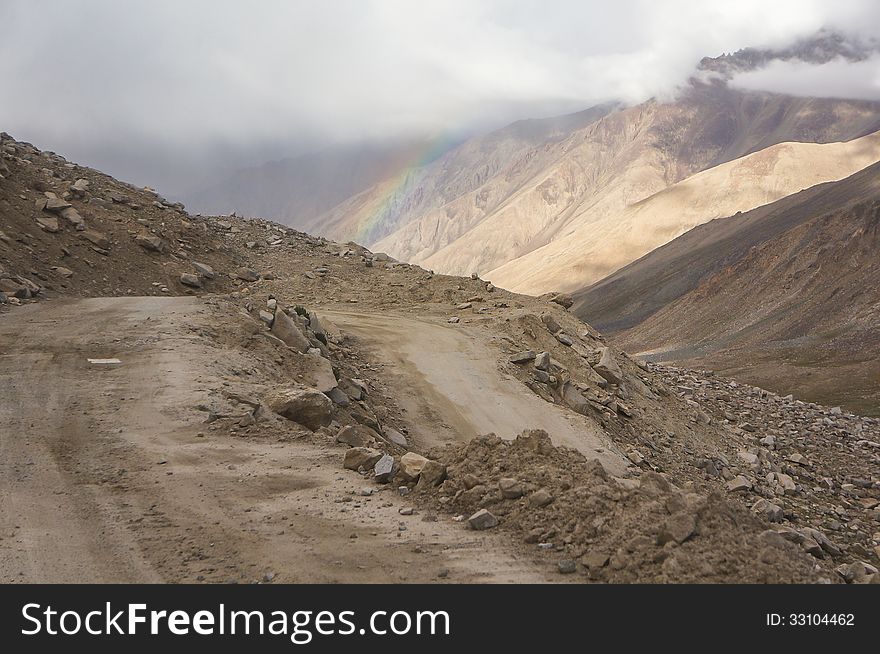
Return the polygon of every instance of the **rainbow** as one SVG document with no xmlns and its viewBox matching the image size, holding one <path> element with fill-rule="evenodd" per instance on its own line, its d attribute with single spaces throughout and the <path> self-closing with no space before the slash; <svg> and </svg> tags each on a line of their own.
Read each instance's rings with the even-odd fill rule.
<svg viewBox="0 0 880 654">
<path fill-rule="evenodd" d="M 399 156 L 392 157 L 383 175 L 379 175 L 382 180 L 371 188 L 368 200 L 356 211 L 354 240 L 362 244 L 376 232 L 376 228 L 386 222 L 397 200 L 405 195 L 411 182 L 418 171 L 439 158 L 460 144 L 462 139 L 446 135 L 442 135 L 417 144 L 409 148 L 402 149 Z"/>
</svg>

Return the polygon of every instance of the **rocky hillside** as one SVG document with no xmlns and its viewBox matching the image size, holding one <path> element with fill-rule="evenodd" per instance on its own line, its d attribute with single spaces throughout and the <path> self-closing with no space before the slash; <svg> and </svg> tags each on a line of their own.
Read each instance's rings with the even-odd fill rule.
<svg viewBox="0 0 880 654">
<path fill-rule="evenodd" d="M 837 403 L 874 415 L 880 410 L 877 361 L 877 283 L 877 203 L 880 198 L 880 167 L 875 165 L 840 182 L 819 186 L 756 210 L 699 227 L 576 295 L 575 312 L 614 334 L 630 352 L 647 352 L 652 357 L 708 366 L 748 381 L 818 401 Z M 742 308 L 731 313 L 730 306 Z"/>
<path fill-rule="evenodd" d="M 521 581 L 877 582 L 880 559 L 880 422 L 695 372 L 640 364 L 570 312 L 571 297 L 535 298 L 507 292 L 478 277 L 443 276 L 359 247 L 316 238 L 266 220 L 192 217 L 147 190 L 139 190 L 3 135 L 0 189 L 2 296 L 0 332 L 11 367 L 0 369 L 15 406 L 27 407 L 27 417 L 0 407 L 26 437 L 7 443 L 10 465 L 43 451 L 30 445 L 50 435 L 61 475 L 42 475 L 38 464 L 28 467 L 27 483 L 6 489 L 22 507 L 22 494 L 42 478 L 73 480 L 57 497 L 102 496 L 90 518 L 97 521 L 113 506 L 112 532 L 123 531 L 158 578 L 177 581 L 271 580 L 480 580 L 505 578 L 516 560 Z M 40 415 L 37 389 L 45 388 L 60 412 L 75 411 L 89 424 Z M 15 574 L 16 557 L 5 549 L 18 535 L 0 541 L 0 574 Z M 84 361 L 85 352 L 123 353 L 119 359 Z M 81 387 L 74 401 L 53 383 Z M 38 362 L 21 382 L 23 361 Z M 405 562 L 414 555 L 440 569 Z M 100 378 L 95 368 L 117 365 Z"/>
</svg>

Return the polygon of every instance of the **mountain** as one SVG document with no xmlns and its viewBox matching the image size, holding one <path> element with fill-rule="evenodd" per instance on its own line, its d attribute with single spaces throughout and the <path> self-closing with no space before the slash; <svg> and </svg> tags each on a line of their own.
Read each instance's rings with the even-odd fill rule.
<svg viewBox="0 0 880 654">
<path fill-rule="evenodd" d="M 803 143 L 782 143 L 698 173 L 645 199 L 620 208 L 596 207 L 589 214 L 589 222 L 568 228 L 551 242 L 488 273 L 489 277 L 500 286 L 521 292 L 539 294 L 550 289 L 577 291 L 578 285 L 598 280 L 694 227 L 709 220 L 758 207 L 815 184 L 843 178 L 875 162 L 880 160 L 880 132 L 848 142 L 825 144 Z"/>
<path fill-rule="evenodd" d="M 213 583 L 461 582 L 780 583 L 879 581 L 880 554 L 869 531 L 832 524 L 845 511 L 850 524 L 875 524 L 880 514 L 871 480 L 880 477 L 880 460 L 871 450 L 880 439 L 880 421 L 821 406 L 811 406 L 701 372 L 637 362 L 557 302 L 497 289 L 482 279 L 441 275 L 260 219 L 190 215 L 178 204 L 0 133 L 0 451 L 0 582 Z M 863 258 L 866 254 L 842 238 L 835 255 Z"/>
<path fill-rule="evenodd" d="M 377 242 L 420 214 L 433 211 L 462 196 L 470 194 L 510 170 L 511 162 L 519 162 L 520 169 L 527 169 L 535 151 L 564 141 L 573 134 L 612 112 L 619 105 L 609 102 L 574 114 L 541 119 L 520 120 L 486 135 L 471 138 L 458 146 L 450 149 L 430 163 L 407 168 L 358 194 L 303 226 L 308 229 L 342 241 L 354 240 L 368 244 Z M 484 206 L 493 201 L 486 194 L 474 200 Z"/>
<path fill-rule="evenodd" d="M 396 217 L 404 226 L 372 245 L 398 258 L 448 273 L 478 272 L 504 287 L 534 293 L 580 287 L 611 270 L 599 270 L 598 277 L 574 278 L 565 266 L 589 264 L 588 257 L 569 247 L 562 262 L 556 250 L 567 248 L 571 239 L 594 240 L 614 229 L 622 213 L 669 187 L 697 173 L 784 142 L 825 143 L 849 140 L 880 130 L 880 103 L 801 98 L 739 91 L 720 83 L 706 84 L 695 82 L 673 102 L 650 101 L 641 105 L 616 110 L 561 141 L 528 150 L 471 191 L 433 209 Z M 783 194 L 826 179 L 809 175 L 802 180 L 793 179 Z M 666 241 L 657 239 L 645 243 L 648 250 Z M 756 169 L 754 177 L 761 181 L 761 170 Z M 547 246 L 554 258 L 544 255 Z M 724 213 L 704 216 L 708 220 Z M 855 171 L 842 169 L 844 175 Z"/>
<path fill-rule="evenodd" d="M 622 346 L 655 359 L 683 361 L 690 365 L 706 366 L 747 381 L 817 401 L 829 402 L 880 415 L 880 337 L 880 237 L 880 163 L 841 181 L 820 185 L 743 214 L 716 220 L 696 228 L 575 295 L 574 312 L 613 334 Z"/>
</svg>

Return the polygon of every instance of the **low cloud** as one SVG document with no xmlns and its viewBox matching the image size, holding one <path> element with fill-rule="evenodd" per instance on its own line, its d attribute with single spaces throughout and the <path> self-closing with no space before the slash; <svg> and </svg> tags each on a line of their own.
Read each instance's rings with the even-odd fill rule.
<svg viewBox="0 0 880 654">
<path fill-rule="evenodd" d="M 246 3 L 229 0 L 68 0 L 3 0 L 0 4 L 0 80 L 0 129 L 137 183 L 153 185 L 169 193 L 191 188 L 223 171 L 338 143 L 472 132 L 492 128 L 516 119 L 570 112 L 607 100 L 634 102 L 670 93 L 690 76 L 698 59 L 747 46 L 773 47 L 828 26 L 858 32 L 880 23 L 880 7 L 871 0 L 791 0 L 689 1 L 619 0 L 615 2 L 572 0 L 344 0 L 321 2 L 268 0 Z M 849 73 L 833 92 L 849 96 L 869 92 L 864 81 Z M 767 69 L 764 78 L 737 79 L 738 84 L 784 85 L 789 77 Z"/>
<path fill-rule="evenodd" d="M 880 100 L 880 54 L 876 54 L 863 61 L 855 62 L 838 59 L 819 65 L 811 65 L 796 61 L 773 61 L 765 68 L 735 76 L 731 82 L 736 87 L 751 90 L 766 90 L 798 96 L 841 98 L 872 100 Z"/>
</svg>

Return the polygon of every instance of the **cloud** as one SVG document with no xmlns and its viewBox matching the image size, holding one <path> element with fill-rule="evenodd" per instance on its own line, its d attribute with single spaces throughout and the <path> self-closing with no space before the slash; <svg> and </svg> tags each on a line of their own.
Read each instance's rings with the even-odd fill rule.
<svg viewBox="0 0 880 654">
<path fill-rule="evenodd" d="M 880 100 L 880 54 L 876 54 L 863 61 L 852 62 L 839 58 L 820 65 L 811 65 L 796 61 L 773 61 L 767 67 L 735 76 L 731 82 L 734 86 L 749 90 L 766 90 L 798 96 Z"/>
<path fill-rule="evenodd" d="M 0 129 L 128 179 L 173 191 L 188 187 L 224 168 L 233 168 L 334 143 L 484 129 L 516 119 L 572 111 L 610 99 L 636 102 L 669 92 L 688 78 L 700 57 L 755 46 L 780 45 L 827 25 L 855 31 L 880 23 L 880 8 L 871 0 L 783 0 L 695 1 L 603 0 L 335 0 L 331 1 L 135 0 L 1 0 L 0 23 L 4 26 L 0 49 Z"/>
</svg>

